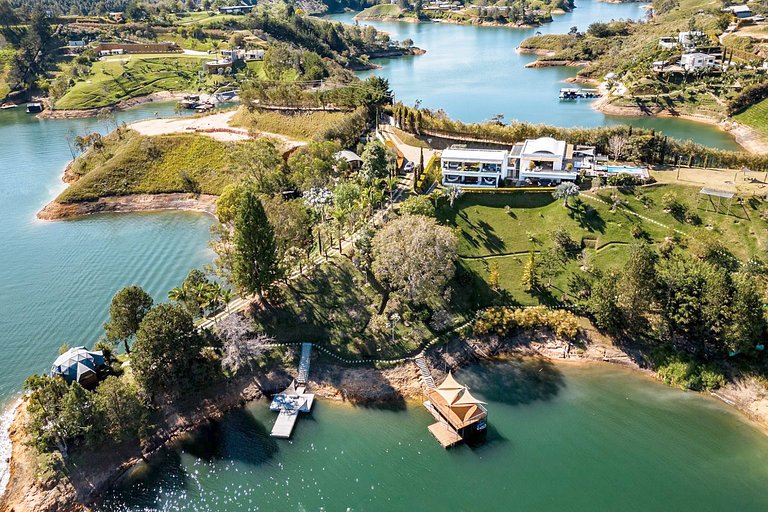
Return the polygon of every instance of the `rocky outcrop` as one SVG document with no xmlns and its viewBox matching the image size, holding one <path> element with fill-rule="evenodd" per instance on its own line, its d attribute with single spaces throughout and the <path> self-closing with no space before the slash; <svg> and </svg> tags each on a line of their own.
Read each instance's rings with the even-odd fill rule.
<svg viewBox="0 0 768 512">
<path fill-rule="evenodd" d="M 213 215 L 215 211 L 215 203 L 218 197 L 214 195 L 183 193 L 167 193 L 165 194 L 141 194 L 100 198 L 96 201 L 69 203 L 62 203 L 54 200 L 37 213 L 37 217 L 42 220 L 59 220 L 100 213 L 117 212 L 140 212 L 170 210 L 178 210 L 204 212 Z"/>
</svg>

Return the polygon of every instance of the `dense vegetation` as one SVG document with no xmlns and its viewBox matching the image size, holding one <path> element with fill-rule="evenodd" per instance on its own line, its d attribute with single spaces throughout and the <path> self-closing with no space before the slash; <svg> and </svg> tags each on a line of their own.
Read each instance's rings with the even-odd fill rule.
<svg viewBox="0 0 768 512">
<path fill-rule="evenodd" d="M 768 156 L 737 151 L 725 151 L 686 141 L 671 139 L 653 130 L 622 126 L 590 128 L 564 128 L 520 122 L 505 125 L 500 122 L 495 122 L 468 124 L 448 118 L 443 111 L 416 110 L 399 105 L 394 108 L 395 115 L 401 120 L 400 125 L 405 129 L 418 135 L 427 134 L 444 138 L 462 140 L 469 137 L 476 142 L 507 145 L 527 139 L 548 136 L 575 144 L 595 145 L 599 151 L 605 154 L 612 154 L 608 140 L 617 135 L 624 141 L 623 155 L 626 160 L 656 165 L 681 165 L 708 168 L 719 168 L 740 169 L 745 166 L 753 170 L 768 170 Z"/>
</svg>

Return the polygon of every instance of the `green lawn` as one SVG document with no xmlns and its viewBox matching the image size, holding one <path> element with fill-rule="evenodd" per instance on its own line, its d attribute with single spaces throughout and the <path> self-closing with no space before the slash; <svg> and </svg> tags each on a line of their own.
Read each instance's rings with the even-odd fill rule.
<svg viewBox="0 0 768 512">
<path fill-rule="evenodd" d="M 363 18 L 367 17 L 376 18 L 396 18 L 401 17 L 404 13 L 403 9 L 398 6 L 398 5 L 386 3 L 387 4 L 380 4 L 369 7 L 358 14 L 359 17 Z"/>
<path fill-rule="evenodd" d="M 230 158 L 227 144 L 202 135 L 188 134 L 168 135 L 153 137 L 142 136 L 131 130 L 121 130 L 122 140 L 114 133 L 107 137 L 104 148 L 100 150 L 92 149 L 75 161 L 72 171 L 82 177 L 58 196 L 57 201 L 66 203 L 95 200 L 101 197 L 145 193 L 198 192 L 210 194 L 219 194 L 225 185 L 239 180 L 241 176 L 230 169 Z"/>
<path fill-rule="evenodd" d="M 458 280 L 476 308 L 496 303 L 515 304 L 554 304 L 567 293 L 569 276 L 579 271 L 582 262 L 574 258 L 564 268 L 564 272 L 552 279 L 552 287 L 544 292 L 529 293 L 523 290 L 521 276 L 531 250 L 539 262 L 541 252 L 552 246 L 551 233 L 558 227 L 563 226 L 585 253 L 587 262 L 602 270 L 622 265 L 626 261 L 628 245 L 635 241 L 632 231 L 656 245 L 678 230 L 689 236 L 683 236 L 684 242 L 693 247 L 698 240 L 716 239 L 741 260 L 764 253 L 768 247 L 768 224 L 760 215 L 768 217 L 766 208 L 759 201 L 747 200 L 741 206 L 734 201 L 730 215 L 715 212 L 711 204 L 702 200 L 697 210 L 698 188 L 673 185 L 659 185 L 620 192 L 622 207 L 612 212 L 610 206 L 582 196 L 567 210 L 547 192 L 499 194 L 468 193 L 457 200 L 454 208 L 442 207 L 439 212 L 440 221 L 457 228 L 461 271 Z M 695 226 L 683 218 L 677 218 L 661 209 L 662 197 L 671 191 L 690 212 L 699 216 L 700 224 Z M 490 290 L 490 275 L 494 266 L 498 267 L 500 291 Z M 610 202 L 613 189 L 605 189 L 592 195 Z M 661 226 L 630 213 L 630 211 L 665 225 Z M 638 197 L 644 195 L 647 208 Z"/>
<path fill-rule="evenodd" d="M 764 135 L 768 135 L 768 98 L 756 104 L 751 106 L 743 112 L 733 116 L 736 120 L 744 124 L 753 128 Z"/>
<path fill-rule="evenodd" d="M 322 111 L 291 114 L 283 113 L 276 111 L 257 111 L 249 112 L 242 108 L 233 120 L 232 125 L 245 127 L 249 130 L 283 134 L 293 139 L 307 141 L 314 140 L 345 121 L 350 114 L 343 112 L 326 112 Z"/>
<path fill-rule="evenodd" d="M 202 68 L 202 64 L 206 57 L 179 55 L 128 55 L 98 61 L 93 65 L 90 75 L 76 83 L 55 104 L 56 109 L 81 109 L 94 108 L 112 105 L 126 99 L 162 91 L 182 91 L 196 89 L 199 85 L 198 73 Z"/>
</svg>

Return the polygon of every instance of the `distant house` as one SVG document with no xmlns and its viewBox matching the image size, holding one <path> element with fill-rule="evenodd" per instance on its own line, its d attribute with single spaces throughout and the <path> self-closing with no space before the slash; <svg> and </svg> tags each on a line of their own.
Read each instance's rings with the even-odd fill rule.
<svg viewBox="0 0 768 512">
<path fill-rule="evenodd" d="M 659 40 L 659 46 L 668 49 L 673 49 L 677 47 L 679 43 L 677 39 L 673 37 L 661 37 Z"/>
<path fill-rule="evenodd" d="M 724 11 L 728 11 L 732 13 L 736 18 L 740 19 L 749 18 L 753 16 L 751 9 L 746 5 L 733 5 L 725 8 Z"/>
<path fill-rule="evenodd" d="M 181 47 L 176 42 L 163 42 L 159 43 L 138 44 L 136 43 L 100 43 L 96 48 L 97 53 L 102 56 L 107 55 L 136 54 L 171 53 L 179 53 L 183 51 Z"/>
<path fill-rule="evenodd" d="M 239 5 L 235 6 L 219 6 L 219 13 L 224 14 L 243 15 L 252 12 L 254 6 L 250 5 Z"/>
<path fill-rule="evenodd" d="M 683 54 L 680 63 L 683 68 L 687 71 L 705 69 L 709 69 L 717 66 L 715 55 L 711 55 L 698 52 Z"/>
<path fill-rule="evenodd" d="M 695 48 L 698 41 L 704 39 L 705 37 L 704 33 L 699 31 L 694 31 L 690 32 L 680 32 L 678 35 L 678 40 L 679 44 L 686 48 Z"/>
<path fill-rule="evenodd" d="M 80 47 L 85 47 L 87 43 L 83 40 L 71 40 L 69 41 L 68 42 L 68 46 L 73 48 Z"/>
<path fill-rule="evenodd" d="M 343 150 L 334 154 L 334 157 L 338 160 L 344 160 L 349 164 L 351 169 L 355 170 L 359 170 L 362 166 L 363 160 L 355 153 L 351 151 L 347 150 Z"/>
</svg>

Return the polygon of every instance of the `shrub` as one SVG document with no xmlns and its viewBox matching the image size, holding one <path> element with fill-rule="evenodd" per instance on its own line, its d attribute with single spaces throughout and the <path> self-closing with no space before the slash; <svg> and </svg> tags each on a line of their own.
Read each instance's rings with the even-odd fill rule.
<svg viewBox="0 0 768 512">
<path fill-rule="evenodd" d="M 474 324 L 474 333 L 478 335 L 497 334 L 501 336 L 509 336 L 521 331 L 530 331 L 543 328 L 551 330 L 558 338 L 569 340 L 575 339 L 578 333 L 578 318 L 567 310 L 552 310 L 542 307 L 516 309 L 505 307 L 493 307 L 485 310 L 479 315 Z"/>
</svg>

